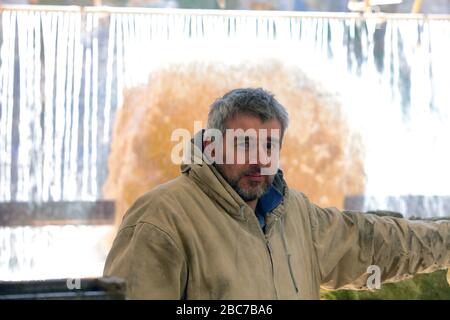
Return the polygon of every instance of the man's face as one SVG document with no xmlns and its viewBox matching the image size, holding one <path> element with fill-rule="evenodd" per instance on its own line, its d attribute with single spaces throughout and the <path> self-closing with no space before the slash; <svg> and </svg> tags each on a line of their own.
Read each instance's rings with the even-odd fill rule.
<svg viewBox="0 0 450 320">
<path fill-rule="evenodd" d="M 262 122 L 259 118 L 252 115 L 243 114 L 239 114 L 228 120 L 226 124 L 227 131 L 224 136 L 223 151 L 223 155 L 224 159 L 221 164 L 216 163 L 215 166 L 225 179 L 241 197 L 245 201 L 252 201 L 257 199 L 265 193 L 273 182 L 274 174 L 265 174 L 261 174 L 261 169 L 270 167 L 275 160 L 278 168 L 278 153 L 280 145 L 279 137 L 272 135 L 275 132 L 281 133 L 281 125 L 279 121 L 275 119 Z M 268 155 L 269 159 L 260 156 L 262 154 Z M 257 135 L 248 135 L 249 132 L 253 132 Z"/>
</svg>

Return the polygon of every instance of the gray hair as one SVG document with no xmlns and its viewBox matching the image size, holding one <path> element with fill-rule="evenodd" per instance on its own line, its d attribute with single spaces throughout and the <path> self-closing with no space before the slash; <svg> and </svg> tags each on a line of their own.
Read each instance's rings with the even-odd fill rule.
<svg viewBox="0 0 450 320">
<path fill-rule="evenodd" d="M 288 126 L 289 118 L 288 114 L 284 107 L 275 99 L 273 94 L 261 88 L 239 88 L 228 92 L 222 97 L 216 100 L 210 107 L 207 124 L 207 129 L 217 129 L 224 133 L 226 129 L 226 122 L 238 114 L 248 114 L 256 116 L 263 122 L 274 119 L 278 120 L 281 125 L 281 139 L 283 136 L 285 131 Z"/>
</svg>

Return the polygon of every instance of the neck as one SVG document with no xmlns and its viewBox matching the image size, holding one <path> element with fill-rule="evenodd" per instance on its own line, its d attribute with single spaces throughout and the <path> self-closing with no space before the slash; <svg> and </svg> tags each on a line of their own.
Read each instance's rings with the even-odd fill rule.
<svg viewBox="0 0 450 320">
<path fill-rule="evenodd" d="M 255 210 L 257 202 L 257 199 L 254 200 L 245 202 L 253 209 L 254 210 Z"/>
</svg>

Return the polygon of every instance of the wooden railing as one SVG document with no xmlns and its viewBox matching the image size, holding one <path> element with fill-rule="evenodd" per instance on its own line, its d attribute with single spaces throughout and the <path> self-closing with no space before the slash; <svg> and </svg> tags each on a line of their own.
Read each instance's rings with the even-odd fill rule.
<svg viewBox="0 0 450 320">
<path fill-rule="evenodd" d="M 113 201 L 59 201 L 57 202 L 29 203 L 25 202 L 0 202 L 0 226 L 29 226 L 52 225 L 65 225 L 69 224 L 80 225 L 108 225 L 114 223 L 114 215 L 115 205 Z"/>
</svg>

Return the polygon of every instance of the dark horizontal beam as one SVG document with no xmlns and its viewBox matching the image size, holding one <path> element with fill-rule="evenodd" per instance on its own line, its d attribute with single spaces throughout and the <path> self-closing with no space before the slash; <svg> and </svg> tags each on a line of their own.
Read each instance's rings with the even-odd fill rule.
<svg viewBox="0 0 450 320">
<path fill-rule="evenodd" d="M 45 280 L 21 281 L 0 281 L 0 300 L 43 299 L 56 299 L 60 300 L 73 299 L 115 299 L 125 299 L 125 295 L 126 285 L 123 279 L 112 277 L 106 277 L 102 278 L 65 279 Z"/>
<path fill-rule="evenodd" d="M 29 226 L 52 225 L 108 225 L 114 223 L 115 205 L 113 201 L 58 201 L 54 202 L 31 203 L 27 202 L 0 202 L 0 226 Z"/>
</svg>

